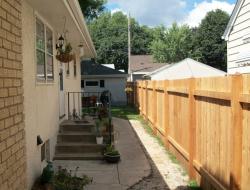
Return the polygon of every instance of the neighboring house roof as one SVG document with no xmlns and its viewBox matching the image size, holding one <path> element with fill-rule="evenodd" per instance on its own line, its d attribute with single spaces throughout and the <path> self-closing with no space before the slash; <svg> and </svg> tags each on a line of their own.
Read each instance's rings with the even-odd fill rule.
<svg viewBox="0 0 250 190">
<path fill-rule="evenodd" d="M 127 74 L 122 72 L 105 66 L 100 64 L 98 64 L 91 60 L 83 60 L 81 63 L 81 74 L 83 78 L 88 77 L 94 76 L 93 77 L 97 76 L 108 77 L 127 77 Z"/>
<path fill-rule="evenodd" d="M 245 0 L 237 0 L 236 4 L 232 13 L 230 17 L 230 19 L 227 26 L 225 31 L 222 37 L 223 39 L 228 40 L 228 37 L 231 31 L 234 24 L 239 13 L 241 7 Z"/>
<path fill-rule="evenodd" d="M 153 71 L 166 65 L 165 63 L 154 63 L 152 55 L 132 55 L 131 58 L 131 65 L 130 63 L 132 73 L 146 74 Z"/>
<path fill-rule="evenodd" d="M 193 78 L 203 77 L 216 76 L 225 76 L 226 74 L 225 72 L 212 67 L 189 58 L 187 58 L 177 63 L 166 66 L 159 69 L 145 76 L 146 77 L 162 79 L 162 80 L 167 79 L 173 80 L 174 79 Z"/>
</svg>

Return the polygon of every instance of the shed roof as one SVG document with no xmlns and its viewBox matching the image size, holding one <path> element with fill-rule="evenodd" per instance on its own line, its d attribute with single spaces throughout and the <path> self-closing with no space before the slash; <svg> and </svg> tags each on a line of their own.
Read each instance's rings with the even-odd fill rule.
<svg viewBox="0 0 250 190">
<path fill-rule="evenodd" d="M 81 75 L 125 75 L 127 74 L 120 71 L 110 68 L 100 64 L 98 64 L 91 60 L 83 60 L 81 63 Z"/>
<path fill-rule="evenodd" d="M 170 80 L 174 79 L 193 78 L 215 76 L 223 76 L 227 74 L 225 72 L 194 60 L 189 58 L 187 58 L 177 63 L 166 66 L 159 69 L 145 76 L 153 78 L 151 77 L 157 76 L 163 79 L 168 79 Z"/>
<path fill-rule="evenodd" d="M 152 55 L 132 55 L 131 58 L 131 70 L 133 73 L 137 72 L 146 73 L 154 71 L 157 69 L 162 67 L 166 65 L 166 63 L 154 63 Z"/>
</svg>

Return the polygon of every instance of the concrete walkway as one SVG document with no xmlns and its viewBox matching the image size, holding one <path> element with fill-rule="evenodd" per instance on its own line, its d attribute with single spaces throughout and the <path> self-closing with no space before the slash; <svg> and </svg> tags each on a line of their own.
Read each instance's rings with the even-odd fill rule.
<svg viewBox="0 0 250 190">
<path fill-rule="evenodd" d="M 121 161 L 117 164 L 108 164 L 103 161 L 60 161 L 58 160 L 53 163 L 55 167 L 61 166 L 70 170 L 74 171 L 76 167 L 79 167 L 77 174 L 79 176 L 85 174 L 93 178 L 93 183 L 85 188 L 88 190 L 123 190 L 127 189 L 133 185 L 137 183 L 145 177 L 149 176 L 151 172 L 150 164 L 147 158 L 139 141 L 130 125 L 129 121 L 121 119 L 115 118 L 114 117 L 113 122 L 115 127 L 115 131 L 116 147 L 119 151 L 121 155 Z"/>
<path fill-rule="evenodd" d="M 148 154 L 151 161 L 151 164 L 153 168 L 153 176 L 150 178 L 140 182 L 129 190 L 151 189 L 155 189 L 159 190 L 166 189 L 164 186 L 165 184 L 169 185 L 167 189 L 173 190 L 188 190 L 187 186 L 189 178 L 183 168 L 179 164 L 173 163 L 166 151 L 164 147 L 159 145 L 156 138 L 153 137 L 146 132 L 140 121 L 134 120 L 129 120 L 138 137 L 142 143 L 146 150 Z"/>
</svg>

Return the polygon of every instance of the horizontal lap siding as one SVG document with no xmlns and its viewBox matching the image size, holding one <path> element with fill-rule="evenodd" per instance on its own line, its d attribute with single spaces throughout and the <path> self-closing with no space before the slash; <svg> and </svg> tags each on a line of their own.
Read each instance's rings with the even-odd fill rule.
<svg viewBox="0 0 250 190">
<path fill-rule="evenodd" d="M 233 29 L 230 33 L 229 38 L 227 44 L 227 48 L 228 68 L 233 68 L 238 67 L 238 64 L 236 62 L 239 58 L 239 53 L 243 51 L 245 51 L 250 48 L 250 43 L 243 44 L 243 37 L 248 34 L 250 34 L 250 2 L 249 0 L 245 0 L 245 1 L 242 6 L 236 19 L 234 24 Z"/>
</svg>

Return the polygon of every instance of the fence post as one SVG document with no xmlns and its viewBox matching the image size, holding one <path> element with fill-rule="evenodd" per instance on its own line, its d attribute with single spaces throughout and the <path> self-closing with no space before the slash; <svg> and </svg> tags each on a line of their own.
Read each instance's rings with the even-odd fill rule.
<svg viewBox="0 0 250 190">
<path fill-rule="evenodd" d="M 189 120 L 189 173 L 190 179 L 195 179 L 195 169 L 193 165 L 193 161 L 195 157 L 196 149 L 196 109 L 194 93 L 195 89 L 195 80 L 196 79 L 192 78 L 190 79 L 189 80 L 189 96 L 189 115 L 190 113 Z"/>
<path fill-rule="evenodd" d="M 145 108 L 145 119 L 148 120 L 148 103 L 147 105 L 148 97 L 148 81 L 145 81 L 145 102 L 144 100 Z"/>
<path fill-rule="evenodd" d="M 231 77 L 232 81 L 231 91 L 232 95 L 231 100 L 232 117 L 231 124 L 232 122 L 231 131 L 231 157 L 230 180 L 230 190 L 240 190 L 241 188 L 241 181 L 242 159 L 242 142 L 243 122 L 242 124 L 243 119 L 242 106 L 240 102 L 240 96 L 242 93 L 243 88 L 242 75 L 235 75 Z"/>
<path fill-rule="evenodd" d="M 144 81 L 140 81 L 141 91 L 141 101 L 140 106 L 141 110 L 140 111 L 140 115 L 143 116 L 144 108 Z"/>
<path fill-rule="evenodd" d="M 136 82 L 133 82 L 133 107 L 137 108 L 136 107 L 136 103 L 137 91 L 137 87 Z"/>
<path fill-rule="evenodd" d="M 164 110 L 163 114 L 164 122 L 165 138 L 165 146 L 168 150 L 169 148 L 168 136 L 169 124 L 169 96 L 167 90 L 167 89 L 169 85 L 169 81 L 167 80 L 165 80 L 164 83 L 164 89 L 163 87 L 164 93 Z"/>
<path fill-rule="evenodd" d="M 153 119 L 152 117 L 153 122 L 152 123 L 153 127 L 153 131 L 156 136 L 157 132 L 157 124 L 156 126 L 157 122 L 157 98 L 156 89 L 157 81 L 153 81 L 153 92 L 152 103 L 152 107 L 153 111 L 152 109 Z"/>
</svg>

